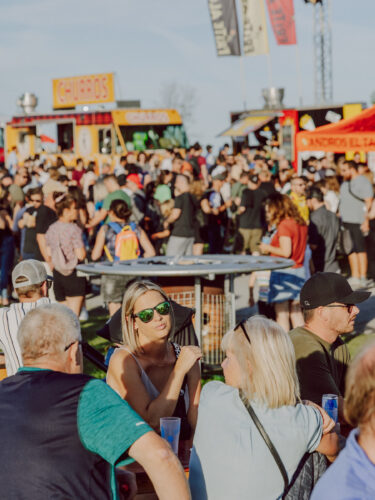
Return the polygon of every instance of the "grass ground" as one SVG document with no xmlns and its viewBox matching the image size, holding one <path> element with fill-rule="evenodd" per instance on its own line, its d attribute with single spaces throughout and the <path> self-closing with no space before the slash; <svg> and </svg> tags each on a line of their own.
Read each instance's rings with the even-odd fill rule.
<svg viewBox="0 0 375 500">
<path fill-rule="evenodd" d="M 104 309 L 100 309 L 92 312 L 88 321 L 81 323 L 83 339 L 89 343 L 104 355 L 109 344 L 106 340 L 96 335 L 96 332 L 103 327 L 108 318 L 108 315 L 106 315 Z M 364 334 L 359 335 L 351 334 L 344 338 L 348 345 L 349 350 L 352 357 L 366 344 L 372 341 L 375 341 L 375 334 L 366 335 Z M 86 360 L 84 362 L 84 372 L 95 377 L 104 378 L 105 373 Z M 219 374 L 212 377 L 204 377 L 203 382 L 205 382 L 213 378 L 218 379 L 223 379 Z"/>
</svg>

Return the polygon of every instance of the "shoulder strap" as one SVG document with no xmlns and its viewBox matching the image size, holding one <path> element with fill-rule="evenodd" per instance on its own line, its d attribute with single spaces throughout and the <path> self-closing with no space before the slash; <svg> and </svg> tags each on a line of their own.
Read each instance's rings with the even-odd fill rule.
<svg viewBox="0 0 375 500">
<path fill-rule="evenodd" d="M 123 228 L 121 227 L 119 223 L 115 222 L 108 222 L 108 226 L 110 226 L 117 234 L 121 232 Z"/>
<path fill-rule="evenodd" d="M 349 193 L 356 199 L 362 202 L 366 201 L 364 200 L 366 199 L 361 198 L 353 193 L 353 192 L 351 188 L 351 181 L 349 181 L 348 184 Z"/>
<path fill-rule="evenodd" d="M 284 481 L 284 489 L 288 488 L 289 481 L 287 473 L 283 463 L 277 451 L 264 428 L 255 413 L 250 403 L 248 405 L 244 405 L 262 437 L 270 451 L 279 469 Z"/>
</svg>

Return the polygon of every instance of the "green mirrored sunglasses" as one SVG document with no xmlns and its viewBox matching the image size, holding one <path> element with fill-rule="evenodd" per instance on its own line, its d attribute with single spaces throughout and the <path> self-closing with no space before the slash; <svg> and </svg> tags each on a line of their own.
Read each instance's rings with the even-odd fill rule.
<svg viewBox="0 0 375 500">
<path fill-rule="evenodd" d="M 169 301 L 164 301 L 152 308 L 148 308 L 140 311 L 137 313 L 132 314 L 132 317 L 138 317 L 141 321 L 145 323 L 149 322 L 153 319 L 154 315 L 154 311 L 156 311 L 161 315 L 168 315 L 170 311 L 171 306 Z"/>
</svg>

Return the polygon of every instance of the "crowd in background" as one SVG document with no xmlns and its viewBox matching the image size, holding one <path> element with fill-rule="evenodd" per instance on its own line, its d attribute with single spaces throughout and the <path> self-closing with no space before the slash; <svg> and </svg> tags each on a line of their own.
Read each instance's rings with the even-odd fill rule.
<svg viewBox="0 0 375 500">
<path fill-rule="evenodd" d="M 1 298 L 3 307 L 10 304 L 10 272 L 17 302 L 0 310 L 0 343 L 4 349 L 8 377 L 0 383 L 0 437 L 9 454 L 0 474 L 3 490 L 22 498 L 23 487 L 18 480 L 19 467 L 34 462 L 36 467 L 25 467 L 24 479 L 35 499 L 61 490 L 67 498 L 118 498 L 115 468 L 133 457 L 145 468 L 160 499 L 171 499 L 171 491 L 180 499 L 233 498 L 333 498 L 334 484 L 350 470 L 356 490 L 374 495 L 373 485 L 366 475 L 373 473 L 374 346 L 369 346 L 348 371 L 351 356 L 340 335 L 352 332 L 359 305 L 371 295 L 361 289 L 372 285 L 375 223 L 372 173 L 356 154 L 353 161 L 331 156 L 309 159 L 298 174 L 280 150 L 251 149 L 246 145 L 234 156 L 226 144 L 215 158 L 209 146 L 205 154 L 198 143 L 183 154 L 179 151 L 123 156 L 115 167 L 77 160 L 75 167 L 65 166 L 60 158 L 54 166 L 40 157 L 6 165 L 0 172 Z M 141 257 L 199 255 L 205 252 L 263 255 L 292 259 L 291 268 L 251 273 L 249 281 L 249 300 L 266 316 L 254 316 L 240 323 L 222 338 L 224 382 L 212 381 L 201 390 L 200 346 L 173 342 L 179 306 L 156 283 L 117 275 L 101 276 L 101 292 L 113 321 L 118 320 L 119 339 L 109 362 L 106 383 L 83 375 L 82 340 L 77 316 L 84 315 L 88 282 L 77 271 L 77 265 L 85 260 L 113 262 Z M 188 488 L 185 475 L 170 448 L 158 436 L 161 417 L 181 417 L 181 435 L 192 447 Z M 336 394 L 338 403 L 335 419 L 320 407 L 323 394 Z M 324 473 L 343 447 L 340 425 L 355 427 L 337 461 Z M 135 494 L 134 479 L 126 475 L 124 499 Z M 312 492 L 320 475 L 324 481 Z M 274 442 L 279 455 L 270 452 Z"/>
<path fill-rule="evenodd" d="M 77 158 L 75 166 L 66 166 L 59 156 L 54 164 L 39 154 L 19 166 L 15 155 L 10 156 L 7 165 L 0 169 L 1 299 L 3 305 L 9 304 L 9 272 L 18 260 L 33 258 L 44 262 L 48 271 L 53 273 L 56 300 L 68 305 L 76 313 L 86 315 L 84 301 L 87 290 L 86 280 L 75 273 L 77 264 L 86 260 L 115 260 L 160 255 L 177 256 L 207 253 L 262 254 L 291 258 L 296 264 L 286 273 L 258 274 L 251 277 L 249 285 L 250 305 L 258 301 L 260 311 L 275 319 L 286 329 L 302 322 L 297 298 L 302 285 L 311 273 L 318 271 L 342 272 L 349 275 L 351 285 L 356 288 L 369 286 L 375 275 L 374 261 L 375 207 L 373 200 L 373 174 L 357 152 L 350 162 L 345 157 L 329 154 L 308 159 L 298 174 L 281 150 L 243 145 L 237 154 L 233 154 L 226 143 L 216 157 L 209 145 L 205 150 L 197 143 L 186 151 L 167 150 L 150 154 L 140 152 L 123 155 L 114 167 L 105 163 L 100 166 Z M 123 289 L 128 279 L 124 276 L 102 277 L 102 295 L 111 315 L 120 307 Z M 119 256 L 119 234 L 123 228 L 133 243 Z M 344 231 L 350 240 L 350 248 L 345 252 L 338 252 Z"/>
</svg>

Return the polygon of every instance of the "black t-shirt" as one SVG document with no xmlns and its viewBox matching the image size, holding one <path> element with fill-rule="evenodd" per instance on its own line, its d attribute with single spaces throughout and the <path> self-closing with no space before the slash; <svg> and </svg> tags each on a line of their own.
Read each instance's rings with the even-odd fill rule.
<svg viewBox="0 0 375 500">
<path fill-rule="evenodd" d="M 24 253 L 28 253 L 36 255 L 39 255 L 39 248 L 38 244 L 36 240 L 36 227 L 31 227 L 33 228 L 26 227 L 25 230 L 25 236 L 23 250 Z M 33 207 L 31 207 L 26 210 L 26 213 L 35 216 L 37 215 L 37 210 Z"/>
<path fill-rule="evenodd" d="M 239 215 L 239 227 L 243 229 L 259 229 L 263 227 L 264 223 L 262 204 L 263 200 L 268 196 L 263 190 L 259 188 L 255 190 L 251 190 L 247 188 L 242 193 L 240 206 L 246 209 L 243 213 Z"/>
<path fill-rule="evenodd" d="M 224 200 L 220 192 L 218 192 L 213 189 L 209 189 L 202 195 L 202 200 L 206 198 L 211 208 L 218 208 L 224 204 Z M 204 214 L 205 221 L 205 225 L 211 225 L 211 224 L 215 225 L 219 224 L 220 225 L 225 225 L 227 218 L 227 213 L 225 209 L 224 211 L 219 213 L 219 215 L 209 214 Z"/>
<path fill-rule="evenodd" d="M 186 192 L 176 197 L 175 202 L 175 208 L 181 209 L 181 214 L 179 218 L 174 222 L 173 227 L 171 234 L 172 236 L 187 237 L 192 237 L 195 233 L 197 202 L 193 195 L 190 193 Z"/>
<path fill-rule="evenodd" d="M 50 225 L 57 221 L 57 217 L 55 212 L 47 206 L 43 205 L 38 209 L 36 220 L 36 226 L 35 228 L 36 234 L 45 234 L 47 231 Z M 37 251 L 35 255 L 35 259 L 42 261 L 44 260 L 38 245 Z"/>
<path fill-rule="evenodd" d="M 265 181 L 267 182 L 262 182 L 259 187 L 265 192 L 267 196 L 271 195 L 276 192 L 276 190 L 273 183 L 270 181 Z"/>
</svg>

